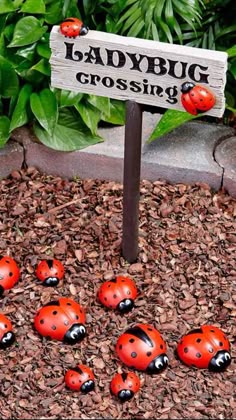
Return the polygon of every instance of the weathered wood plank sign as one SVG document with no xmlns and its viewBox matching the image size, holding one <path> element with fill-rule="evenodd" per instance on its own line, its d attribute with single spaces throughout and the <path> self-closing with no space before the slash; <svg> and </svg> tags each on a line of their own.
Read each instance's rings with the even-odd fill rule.
<svg viewBox="0 0 236 420">
<path fill-rule="evenodd" d="M 219 117 L 223 115 L 225 105 L 224 90 L 226 81 L 227 59 L 227 53 L 169 44 L 94 31 L 90 31 L 84 36 L 73 38 L 67 38 L 61 34 L 59 26 L 54 26 L 50 35 L 51 58 L 51 86 L 63 89 L 113 98 L 127 101 L 125 134 L 123 208 L 123 227 L 122 252 L 125 259 L 131 263 L 137 259 L 138 251 L 138 219 L 139 211 L 141 151 L 142 139 L 142 104 L 152 105 L 158 107 L 187 111 L 195 115 L 200 111 L 207 115 Z"/>
<path fill-rule="evenodd" d="M 184 82 L 189 82 L 206 86 L 216 96 L 216 102 L 214 107 L 204 114 L 221 117 L 225 108 L 224 91 L 226 79 L 227 57 L 226 53 L 164 43 L 122 36 L 90 30 L 87 35 L 73 39 L 64 37 L 60 32 L 59 26 L 54 26 L 51 33 L 50 44 L 52 53 L 50 61 L 52 72 L 51 80 L 52 86 L 75 91 L 124 100 L 133 100 L 137 102 L 172 109 L 184 110 L 180 100 L 181 96 L 181 87 Z"/>
</svg>

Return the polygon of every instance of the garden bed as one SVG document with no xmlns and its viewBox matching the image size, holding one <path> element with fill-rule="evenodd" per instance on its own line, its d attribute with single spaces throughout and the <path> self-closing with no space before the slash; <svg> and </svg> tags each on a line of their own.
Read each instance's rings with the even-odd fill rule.
<svg viewBox="0 0 236 420">
<path fill-rule="evenodd" d="M 42 175 L 32 167 L 25 171 L 14 171 L 11 176 L 1 181 L 0 252 L 14 257 L 21 268 L 21 279 L 14 288 L 6 292 L 1 300 L 1 311 L 11 319 L 16 336 L 16 343 L 6 350 L 0 352 L 0 387 L 1 392 L 0 409 L 2 419 L 108 418 L 163 419 L 187 418 L 191 419 L 236 418 L 235 386 L 236 382 L 235 368 L 236 264 L 236 201 L 223 191 L 214 194 L 206 184 L 187 185 L 181 184 L 171 185 L 163 181 L 141 183 L 139 241 L 140 252 L 137 262 L 129 265 L 122 257 L 120 251 L 122 232 L 122 185 L 118 183 L 98 181 L 90 179 L 69 181 L 57 177 Z M 164 372 L 156 376 L 139 373 L 142 385 L 140 392 L 129 402 L 122 404 L 109 394 L 109 384 L 116 371 L 126 370 L 115 354 L 115 344 L 118 337 L 129 326 L 139 322 L 151 323 L 159 330 L 167 343 L 170 365 Z M 215 325 L 223 329 L 231 343 L 233 361 L 225 372 L 216 374 L 187 367 L 175 358 L 174 350 L 181 335 L 204 323 Z M 33 328 L 33 321 L 36 310 L 44 304 L 61 296 L 74 298 L 85 308 L 87 315 L 87 336 L 80 344 L 69 346 L 41 338 Z M 139 290 L 139 296 L 131 313 L 120 315 L 101 306 L 96 297 L 97 290 L 104 280 L 108 280 L 121 273 L 133 277 Z M 64 371 L 80 362 L 88 364 L 94 371 L 96 379 L 95 391 L 86 396 L 66 389 L 64 383 Z M 36 278 L 35 267 L 42 258 L 58 257 L 63 263 L 66 271 L 64 279 L 57 288 L 44 288 Z"/>
</svg>

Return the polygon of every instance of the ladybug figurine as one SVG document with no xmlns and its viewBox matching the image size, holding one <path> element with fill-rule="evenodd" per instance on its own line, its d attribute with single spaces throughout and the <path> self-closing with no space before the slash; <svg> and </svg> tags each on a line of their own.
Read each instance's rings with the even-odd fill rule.
<svg viewBox="0 0 236 420">
<path fill-rule="evenodd" d="M 193 115 L 196 115 L 203 112 L 209 111 L 215 104 L 215 97 L 212 92 L 211 92 L 206 88 L 200 85 L 196 85 L 190 82 L 185 82 L 181 88 L 182 95 L 181 96 L 181 102 L 186 111 Z"/>
<path fill-rule="evenodd" d="M 15 340 L 15 335 L 12 330 L 12 325 L 10 321 L 4 314 L 0 314 L 0 349 L 4 349 L 10 346 Z"/>
<path fill-rule="evenodd" d="M 134 394 L 138 392 L 140 388 L 140 380 L 138 376 L 134 373 L 132 372 L 127 372 L 129 373 L 124 373 L 120 374 L 118 373 L 113 377 L 110 385 L 110 389 L 111 393 L 117 397 L 121 402 L 125 402 L 133 398 Z"/>
<path fill-rule="evenodd" d="M 17 283 L 20 277 L 20 271 L 17 264 L 14 259 L 8 256 L 2 256 L 0 260 L 0 297 L 4 292 L 5 290 L 10 289 Z"/>
<path fill-rule="evenodd" d="M 70 369 L 66 372 L 65 377 L 65 382 L 67 387 L 72 390 L 76 391 L 80 391 L 85 394 L 89 393 L 90 391 L 94 390 L 95 386 L 94 379 L 94 375 L 91 369 L 87 366 L 82 364 L 78 364 L 77 366 Z"/>
<path fill-rule="evenodd" d="M 87 34 L 89 29 L 84 25 L 82 21 L 77 18 L 68 18 L 63 22 L 62 22 L 60 26 L 60 30 L 63 35 L 67 37 L 74 38 L 78 36 L 82 36 Z"/>
<path fill-rule="evenodd" d="M 167 347 L 159 332 L 151 325 L 147 324 L 138 324 L 126 330 L 118 339 L 116 346 L 116 351 L 121 361 L 129 367 L 142 371 L 144 371 L 149 374 L 157 374 L 167 367 L 168 363 L 168 358 L 166 354 Z"/>
<path fill-rule="evenodd" d="M 189 366 L 206 369 L 217 372 L 222 371 L 231 364 L 231 357 L 229 352 L 230 348 L 230 345 L 228 340 L 224 333 L 217 327 L 209 325 L 205 325 L 191 331 L 187 334 L 183 336 L 177 346 L 177 355 L 182 362 Z"/>
<path fill-rule="evenodd" d="M 85 312 L 81 306 L 72 299 L 62 297 L 56 301 L 52 301 L 42 307 L 37 313 L 34 319 L 34 325 L 39 334 L 50 339 L 58 340 L 71 345 L 80 341 L 86 336 L 85 321 Z"/>
<path fill-rule="evenodd" d="M 116 309 L 121 313 L 125 313 L 130 311 L 134 306 L 134 301 L 138 293 L 136 286 L 134 282 L 131 278 L 123 276 L 118 276 L 113 280 L 107 281 L 103 283 L 99 289 L 98 294 L 98 298 L 103 305 L 109 308 Z"/>
<path fill-rule="evenodd" d="M 43 285 L 51 287 L 56 286 L 58 285 L 59 281 L 63 278 L 64 274 L 64 268 L 62 264 L 59 260 L 55 259 L 50 259 L 46 260 L 42 260 L 38 265 L 36 269 L 36 274 L 37 278 L 43 282 Z"/>
</svg>

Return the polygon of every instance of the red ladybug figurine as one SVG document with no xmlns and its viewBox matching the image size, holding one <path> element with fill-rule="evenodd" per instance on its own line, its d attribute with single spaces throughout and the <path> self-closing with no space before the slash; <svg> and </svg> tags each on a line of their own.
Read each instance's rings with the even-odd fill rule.
<svg viewBox="0 0 236 420">
<path fill-rule="evenodd" d="M 98 294 L 98 298 L 103 305 L 109 308 L 116 309 L 122 313 L 128 312 L 132 309 L 134 305 L 134 301 L 137 295 L 137 289 L 135 284 L 131 278 L 124 276 L 117 276 L 116 279 L 104 282 L 100 287 Z"/>
<path fill-rule="evenodd" d="M 85 313 L 81 306 L 72 299 L 62 297 L 56 301 L 52 301 L 42 307 L 37 313 L 34 320 L 34 325 L 39 334 L 48 338 L 62 341 L 68 344 L 74 344 L 80 341 L 85 337 L 86 331 L 84 324 L 85 324 Z"/>
<path fill-rule="evenodd" d="M 177 346 L 177 354 L 181 361 L 190 366 L 200 368 L 207 369 L 218 372 L 223 371 L 231 362 L 231 357 L 229 352 L 230 348 L 230 345 L 228 340 L 224 333 L 217 327 L 209 325 L 206 325 L 193 330 L 181 338 L 181 339 Z"/>
<path fill-rule="evenodd" d="M 64 274 L 64 268 L 62 264 L 59 260 L 55 259 L 47 259 L 49 260 L 44 260 L 39 263 L 36 270 L 36 274 L 37 278 L 43 282 L 43 285 L 51 287 L 56 286 L 58 285 L 59 281 L 63 278 Z"/>
<path fill-rule="evenodd" d="M 12 330 L 12 325 L 10 321 L 4 314 L 0 314 L 0 349 L 4 349 L 10 346 L 15 340 L 15 335 Z"/>
<path fill-rule="evenodd" d="M 121 361 L 129 367 L 151 374 L 155 374 L 160 372 L 168 366 L 168 358 L 166 354 L 167 347 L 159 332 L 151 325 L 147 324 L 138 324 L 125 331 L 118 339 L 116 346 L 116 351 Z"/>
<path fill-rule="evenodd" d="M 94 379 L 94 375 L 91 369 L 87 366 L 82 364 L 78 364 L 77 366 L 68 370 L 65 375 L 65 380 L 66 386 L 72 390 L 76 391 L 80 391 L 86 394 L 93 390 L 94 390 L 95 386 Z"/>
<path fill-rule="evenodd" d="M 77 18 L 68 18 L 63 22 L 62 22 L 60 26 L 60 30 L 63 35 L 67 37 L 74 38 L 78 36 L 82 36 L 87 34 L 88 32 L 88 27 L 85 26 L 82 21 Z"/>
<path fill-rule="evenodd" d="M 0 258 L 0 297 L 4 292 L 5 290 L 10 289 L 17 283 L 20 277 L 20 271 L 17 264 L 14 259 L 8 256 L 5 256 Z"/>
<path fill-rule="evenodd" d="M 211 92 L 206 88 L 200 85 L 196 85 L 190 82 L 187 82 L 182 85 L 181 90 L 182 94 L 181 99 L 182 104 L 186 111 L 193 115 L 196 115 L 203 112 L 209 111 L 215 104 L 215 97 L 212 92 Z"/>
<path fill-rule="evenodd" d="M 140 388 L 140 380 L 138 376 L 134 373 L 133 372 L 129 372 L 127 373 L 123 373 L 121 374 L 117 373 L 112 379 L 110 386 L 110 390 L 113 395 L 117 396 L 120 401 L 123 402 L 130 400 L 134 395 L 134 394 L 138 392 Z"/>
</svg>

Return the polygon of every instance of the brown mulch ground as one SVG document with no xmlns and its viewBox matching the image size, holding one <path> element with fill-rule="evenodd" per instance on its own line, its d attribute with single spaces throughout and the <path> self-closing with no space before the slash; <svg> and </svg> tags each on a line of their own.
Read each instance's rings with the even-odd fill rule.
<svg viewBox="0 0 236 420">
<path fill-rule="evenodd" d="M 18 284 L 1 299 L 1 309 L 12 321 L 17 340 L 9 349 L 0 351 L 0 418 L 5 419 L 94 419 L 180 419 L 231 419 L 236 418 L 235 386 L 236 382 L 235 364 L 236 330 L 235 326 L 236 306 L 236 202 L 224 192 L 214 193 L 205 185 L 170 185 L 164 182 L 141 182 L 140 212 L 139 257 L 135 264 L 128 264 L 121 256 L 120 249 L 122 230 L 122 185 L 116 183 L 91 180 L 81 181 L 66 181 L 59 178 L 42 175 L 32 168 L 26 171 L 14 172 L 10 178 L 0 181 L 0 253 L 14 257 L 21 268 L 21 278 Z M 140 392 L 129 402 L 122 404 L 109 394 L 109 386 L 112 375 L 124 367 L 116 355 L 114 349 L 117 338 L 129 326 L 139 322 L 151 323 L 159 330 L 167 343 L 170 366 L 161 374 L 152 377 L 139 372 L 142 384 Z M 233 362 L 225 372 L 216 374 L 187 367 L 175 358 L 174 351 L 180 336 L 193 328 L 205 323 L 218 326 L 226 333 L 231 343 Z M 33 320 L 37 309 L 47 302 L 61 296 L 70 297 L 80 302 L 87 312 L 87 336 L 80 345 L 68 346 L 41 338 L 33 328 Z M 122 316 L 101 306 L 96 299 L 97 291 L 102 282 L 122 273 L 131 275 L 139 288 L 139 296 L 132 312 Z M 93 369 L 96 377 L 96 387 L 94 392 L 84 395 L 66 389 L 63 380 L 66 369 L 80 362 L 86 363 Z M 54 257 L 62 260 L 66 270 L 65 278 L 57 288 L 44 288 L 35 277 L 35 269 L 38 262 L 45 257 Z"/>
</svg>

